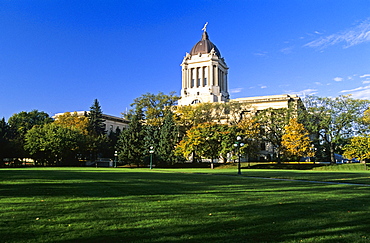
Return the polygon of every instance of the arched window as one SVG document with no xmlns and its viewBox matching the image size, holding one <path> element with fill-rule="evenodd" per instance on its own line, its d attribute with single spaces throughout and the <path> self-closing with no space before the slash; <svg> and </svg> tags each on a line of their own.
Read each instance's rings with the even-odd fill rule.
<svg viewBox="0 0 370 243">
<path fill-rule="evenodd" d="M 190 103 L 193 104 L 197 104 L 201 103 L 201 101 L 197 99 L 194 100 Z"/>
</svg>

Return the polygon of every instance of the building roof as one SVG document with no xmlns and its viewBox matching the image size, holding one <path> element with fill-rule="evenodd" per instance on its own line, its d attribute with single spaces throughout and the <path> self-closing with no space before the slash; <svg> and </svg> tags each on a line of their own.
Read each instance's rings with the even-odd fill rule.
<svg viewBox="0 0 370 243">
<path fill-rule="evenodd" d="M 221 57 L 220 51 L 218 49 L 209 39 L 208 35 L 206 31 L 204 31 L 202 35 L 202 39 L 197 43 L 194 45 L 190 52 L 191 55 L 205 54 L 206 54 L 210 53 L 214 48 L 215 54 L 219 57 Z"/>
</svg>

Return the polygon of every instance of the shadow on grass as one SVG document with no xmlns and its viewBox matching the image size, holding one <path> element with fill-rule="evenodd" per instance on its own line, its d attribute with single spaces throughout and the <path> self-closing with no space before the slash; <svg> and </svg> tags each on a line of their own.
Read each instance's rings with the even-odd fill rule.
<svg viewBox="0 0 370 243">
<path fill-rule="evenodd" d="M 350 186 L 322 185 L 284 181 L 268 181 L 237 177 L 213 176 L 186 174 L 126 171 L 118 172 L 84 170 L 29 170 L 9 171 L 0 170 L 0 176 L 2 183 L 0 190 L 1 207 L 0 234 L 5 242 L 296 242 L 302 240 L 308 242 L 366 242 L 370 236 L 370 220 L 367 215 L 369 208 L 369 188 Z"/>
</svg>

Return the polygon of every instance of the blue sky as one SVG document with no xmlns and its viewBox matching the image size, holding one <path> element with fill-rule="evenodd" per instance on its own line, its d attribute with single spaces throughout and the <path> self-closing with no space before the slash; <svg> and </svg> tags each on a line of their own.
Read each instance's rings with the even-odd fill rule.
<svg viewBox="0 0 370 243">
<path fill-rule="evenodd" d="M 232 0 L 163 1 L 63 0 L 56 1 L 44 0 L 0 0 L 0 117 L 8 118 L 15 113 L 36 109 L 52 115 L 59 112 L 88 110 L 97 97 L 104 113 L 118 116 L 128 108 L 134 99 L 146 93 L 170 92 L 175 90 L 179 95 L 181 87 L 181 63 L 183 58 L 200 39 L 204 22 L 209 22 L 207 29 L 210 39 L 217 46 L 229 67 L 229 92 L 232 98 L 282 94 L 316 95 L 333 97 L 350 93 L 356 98 L 370 98 L 370 1 L 366 0 Z"/>
</svg>

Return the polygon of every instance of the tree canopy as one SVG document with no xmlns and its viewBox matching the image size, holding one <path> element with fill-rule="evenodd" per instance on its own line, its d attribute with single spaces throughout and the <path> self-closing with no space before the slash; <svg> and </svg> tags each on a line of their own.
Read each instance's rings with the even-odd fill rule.
<svg viewBox="0 0 370 243">
<path fill-rule="evenodd" d="M 145 120 L 147 124 L 157 126 L 161 125 L 165 116 L 166 109 L 170 109 L 177 104 L 177 102 L 180 97 L 176 96 L 174 92 L 170 92 L 168 95 L 161 92 L 157 94 L 147 93 L 135 99 L 131 106 L 133 107 L 131 110 L 124 114 L 127 119 L 129 119 L 135 114 L 137 110 L 141 110 L 143 113 L 142 119 Z"/>
<path fill-rule="evenodd" d="M 355 99 L 351 98 L 348 94 L 347 96 L 341 96 L 333 98 L 310 96 L 305 99 L 305 103 L 307 111 L 301 118 L 303 123 L 310 133 L 316 135 L 317 139 L 316 146 L 320 146 L 320 144 L 327 145 L 331 162 L 335 164 L 335 159 L 334 152 L 342 153 L 341 148 L 348 138 L 355 136 L 363 131 L 363 118 L 364 112 L 368 109 L 370 102 L 369 100 Z"/>
<path fill-rule="evenodd" d="M 43 164 L 45 163 L 49 165 L 70 165 L 77 162 L 77 154 L 81 152 L 81 147 L 83 143 L 84 139 L 83 134 L 78 130 L 74 128 L 69 128 L 58 125 L 54 123 L 48 123 L 50 124 L 39 125 L 35 126 L 26 133 L 25 140 L 25 148 L 31 155 L 35 159 Z"/>
<path fill-rule="evenodd" d="M 96 99 L 95 99 L 93 104 L 90 108 L 90 110 L 87 115 L 89 122 L 88 130 L 90 135 L 97 136 L 104 135 L 105 133 L 105 126 L 103 117 L 103 113 L 101 109 L 101 107 L 98 100 Z"/>
<path fill-rule="evenodd" d="M 284 133 L 282 136 L 282 141 L 283 151 L 288 158 L 292 158 L 299 161 L 300 157 L 314 157 L 314 152 L 311 140 L 310 140 L 308 131 L 304 127 L 304 125 L 298 122 L 296 118 L 291 118 L 288 125 L 284 126 Z"/>
</svg>

